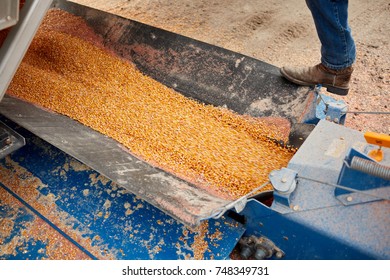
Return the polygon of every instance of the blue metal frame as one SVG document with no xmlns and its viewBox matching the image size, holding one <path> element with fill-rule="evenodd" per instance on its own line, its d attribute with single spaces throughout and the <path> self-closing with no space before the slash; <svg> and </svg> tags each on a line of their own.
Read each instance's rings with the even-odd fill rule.
<svg viewBox="0 0 390 280">
<path fill-rule="evenodd" d="M 315 103 L 313 107 L 313 113 L 309 113 L 303 121 L 304 123 L 313 124 L 317 124 L 321 120 L 325 120 L 339 124 L 345 125 L 346 116 L 348 109 L 347 104 L 342 100 L 337 100 L 330 96 L 321 93 L 321 86 L 316 86 L 313 90 L 316 96 L 315 99 Z"/>
<path fill-rule="evenodd" d="M 390 205 L 389 201 L 390 193 L 390 188 L 379 188 L 381 192 L 376 193 L 385 199 L 371 199 L 348 204 L 341 201 L 339 196 L 343 190 L 338 189 L 337 184 L 344 182 L 338 179 L 343 166 L 345 158 L 350 156 L 351 146 L 357 145 L 362 146 L 366 145 L 363 135 L 359 132 L 350 129 L 327 121 L 320 121 L 316 127 L 292 159 L 288 166 L 289 172 L 285 173 L 286 169 L 280 170 L 277 182 L 278 185 L 281 178 L 285 178 L 285 183 L 292 186 L 291 180 L 295 180 L 296 187 L 290 188 L 280 194 L 274 193 L 274 199 L 271 205 L 267 206 L 253 199 L 248 202 L 246 208 L 239 214 L 244 217 L 246 229 L 245 236 L 256 235 L 263 235 L 273 241 L 285 254 L 285 259 L 390 259 Z M 367 174 L 353 177 L 349 176 L 351 187 L 358 189 L 361 184 L 371 184 L 370 178 Z M 386 159 L 390 158 L 389 148 L 386 152 Z M 275 192 L 281 187 L 276 185 Z M 374 188 L 378 185 L 369 185 Z"/>
<path fill-rule="evenodd" d="M 272 240 L 276 245 L 286 253 L 283 259 L 290 260 L 359 260 L 382 259 L 390 259 L 388 243 L 383 244 L 383 231 L 378 232 L 377 229 L 378 222 L 372 218 L 378 215 L 384 216 L 389 214 L 390 207 L 383 208 L 378 202 L 370 205 L 357 205 L 356 207 L 346 208 L 342 206 L 336 206 L 329 208 L 321 208 L 308 211 L 299 211 L 286 214 L 282 214 L 272 210 L 263 204 L 255 200 L 250 200 L 241 215 L 245 217 L 247 229 L 245 235 L 265 236 Z M 370 221 L 370 223 L 365 222 L 362 225 L 362 219 Z M 383 209 L 382 211 L 376 211 L 376 208 Z M 386 228 L 386 225 L 380 225 L 381 227 Z M 363 217 L 360 213 L 364 213 Z"/>
<path fill-rule="evenodd" d="M 378 200 L 382 197 L 386 197 L 390 200 L 390 180 L 387 180 L 366 172 L 355 170 L 351 167 L 351 162 L 354 157 L 356 157 L 367 160 L 368 162 L 377 163 L 368 156 L 368 152 L 373 149 L 378 148 L 368 144 L 360 147 L 360 150 L 354 147 L 352 147 L 346 157 L 338 179 L 338 184 L 347 187 L 352 187 L 360 192 L 358 193 L 343 189 L 335 189 L 335 196 L 346 205 L 356 204 Z M 385 156 L 383 161 L 377 164 L 380 166 L 390 168 L 390 153 L 389 149 L 384 148 Z"/>
</svg>

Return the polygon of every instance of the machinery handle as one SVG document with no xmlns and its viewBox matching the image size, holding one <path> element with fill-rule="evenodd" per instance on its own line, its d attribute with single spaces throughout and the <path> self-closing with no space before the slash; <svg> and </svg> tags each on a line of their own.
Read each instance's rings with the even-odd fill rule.
<svg viewBox="0 0 390 280">
<path fill-rule="evenodd" d="M 367 132 L 364 134 L 365 140 L 366 138 L 367 143 L 377 145 L 379 146 L 384 147 L 390 148 L 390 136 L 388 135 L 372 132 Z"/>
</svg>

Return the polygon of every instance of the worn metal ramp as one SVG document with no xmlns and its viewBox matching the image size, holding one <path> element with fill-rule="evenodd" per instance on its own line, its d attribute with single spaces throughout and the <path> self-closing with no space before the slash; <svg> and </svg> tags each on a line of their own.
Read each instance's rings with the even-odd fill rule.
<svg viewBox="0 0 390 280">
<path fill-rule="evenodd" d="M 81 17 L 100 35 L 104 38 L 105 47 L 135 64 L 143 73 L 180 92 L 187 96 L 208 104 L 227 107 L 241 114 L 247 114 L 258 117 L 274 116 L 287 118 L 292 124 L 299 123 L 307 115 L 312 113 L 314 96 L 307 87 L 298 87 L 283 80 L 277 68 L 258 60 L 176 34 L 114 15 L 66 1 L 54 1 L 53 6 Z M 131 155 L 124 147 L 113 140 L 67 117 L 47 111 L 26 102 L 7 96 L 0 103 L 0 113 L 85 164 L 186 225 L 193 227 L 199 225 L 201 221 L 216 216 L 230 208 L 242 207 L 242 201 L 234 202 L 216 197 L 174 176 L 151 166 Z"/>
</svg>

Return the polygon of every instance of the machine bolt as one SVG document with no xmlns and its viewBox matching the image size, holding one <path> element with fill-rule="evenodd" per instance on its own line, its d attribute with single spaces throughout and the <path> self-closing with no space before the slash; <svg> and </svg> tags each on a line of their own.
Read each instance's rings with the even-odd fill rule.
<svg viewBox="0 0 390 280">
<path fill-rule="evenodd" d="M 281 251 L 277 251 L 279 252 L 275 252 L 277 253 L 275 254 L 276 258 L 281 259 L 283 257 L 283 253 Z"/>
<path fill-rule="evenodd" d="M 258 260 L 263 260 L 267 258 L 267 253 L 269 252 L 266 252 L 263 248 L 259 248 L 255 251 L 254 258 Z"/>
<path fill-rule="evenodd" d="M 253 252 L 252 248 L 248 246 L 244 246 L 241 250 L 241 254 L 240 252 L 242 258 L 247 259 L 253 254 Z"/>
<path fill-rule="evenodd" d="M 349 196 L 345 199 L 349 202 L 350 202 L 354 199 L 350 196 Z"/>
</svg>

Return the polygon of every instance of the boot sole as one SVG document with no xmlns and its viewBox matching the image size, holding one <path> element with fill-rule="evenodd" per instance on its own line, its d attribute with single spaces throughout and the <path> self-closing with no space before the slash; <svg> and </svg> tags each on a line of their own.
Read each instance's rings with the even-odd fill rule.
<svg viewBox="0 0 390 280">
<path fill-rule="evenodd" d="M 349 90 L 350 89 L 345 89 L 332 86 L 333 85 L 327 85 L 325 84 L 321 86 L 326 87 L 327 91 L 334 94 L 344 96 L 348 94 Z"/>
<path fill-rule="evenodd" d="M 319 84 L 323 87 L 326 88 L 328 92 L 338 95 L 344 96 L 348 94 L 349 90 L 349 88 L 342 88 L 336 87 L 332 85 L 328 84 Z M 291 82 L 297 84 L 297 85 L 308 86 L 315 86 L 318 84 L 303 82 L 305 81 L 298 80 L 290 76 L 286 73 L 285 73 L 283 69 L 281 67 L 280 72 L 284 78 L 285 78 Z"/>
</svg>

